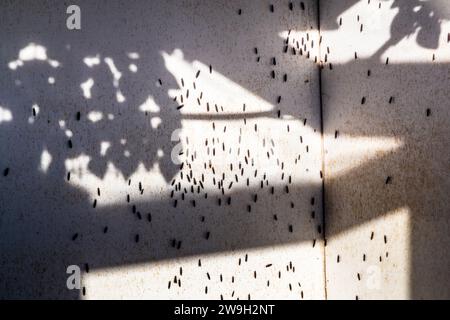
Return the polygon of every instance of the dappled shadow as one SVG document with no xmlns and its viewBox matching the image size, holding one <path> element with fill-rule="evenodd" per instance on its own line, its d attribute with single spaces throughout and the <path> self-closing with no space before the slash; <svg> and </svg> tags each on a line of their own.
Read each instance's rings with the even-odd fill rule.
<svg viewBox="0 0 450 320">
<path fill-rule="evenodd" d="M 12 120 L 0 124 L 1 168 L 10 170 L 1 180 L 1 265 L 0 296 L 26 298 L 78 298 L 80 293 L 66 289 L 66 266 L 89 264 L 91 270 L 203 254 L 309 241 L 317 257 L 322 253 L 319 241 L 322 236 L 320 165 L 320 123 L 316 90 L 318 77 L 313 54 L 284 52 L 285 40 L 278 35 L 292 28 L 302 33 L 304 48 L 310 48 L 314 35 L 304 35 L 316 25 L 308 17 L 317 10 L 309 7 L 290 13 L 288 6 L 278 7 L 274 13 L 256 3 L 248 4 L 213 2 L 199 6 L 186 0 L 181 11 L 179 1 L 157 3 L 112 1 L 79 3 L 82 9 L 82 31 L 65 30 L 65 6 L 62 2 L 54 8 L 27 3 L 8 3 L 2 11 L 2 41 L 0 70 L 2 74 L 0 105 L 12 114 Z M 171 160 L 171 153 L 181 143 L 183 167 Z M 255 22 L 250 13 L 258 15 L 261 10 L 272 19 Z M 230 22 L 249 28 L 245 34 L 238 35 Z M 183 132 L 172 141 L 173 133 L 180 128 Z M 278 66 L 272 66 L 272 57 L 278 58 Z M 301 66 L 301 72 L 292 72 L 294 66 Z M 271 76 L 271 70 L 276 70 L 276 81 Z M 289 146 L 301 144 L 299 151 Z M 283 82 L 283 73 L 290 79 Z"/>
</svg>

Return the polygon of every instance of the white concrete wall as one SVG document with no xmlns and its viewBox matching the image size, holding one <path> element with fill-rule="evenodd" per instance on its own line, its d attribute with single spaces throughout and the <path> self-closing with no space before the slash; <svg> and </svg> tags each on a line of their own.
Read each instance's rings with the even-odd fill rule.
<svg viewBox="0 0 450 320">
<path fill-rule="evenodd" d="M 360 0 L 319 1 L 293 1 L 264 1 L 85 1 L 76 1 L 81 9 L 81 31 L 66 29 L 66 1 L 3 1 L 0 13 L 0 275 L 0 298 L 61 298 L 82 299 L 111 298 L 300 299 L 449 298 L 449 163 L 450 157 L 448 92 L 450 8 L 445 0 Z M 83 290 L 67 290 L 67 266 L 80 265 Z M 324 162 L 325 192 L 322 196 L 322 166 Z M 325 125 L 322 156 L 321 119 Z M 320 78 L 316 59 L 324 65 Z M 178 153 L 183 167 L 171 159 Z"/>
<path fill-rule="evenodd" d="M 326 259 L 328 299 L 365 299 L 450 298 L 450 255 L 448 250 L 450 243 L 450 213 L 449 209 L 450 117 L 449 101 L 450 47 L 448 41 L 450 10 L 449 1 L 366 1 L 321 1 L 322 60 L 327 53 L 327 62 L 322 72 L 325 150 L 325 211 L 327 236 Z"/>
<path fill-rule="evenodd" d="M 178 298 L 234 299 L 263 298 L 322 299 L 325 295 L 322 233 L 321 150 L 318 74 L 314 60 L 318 55 L 317 8 L 314 1 L 295 2 L 291 11 L 288 1 L 277 2 L 272 13 L 268 1 L 76 1 L 81 9 L 81 31 L 66 30 L 66 1 L 3 2 L 0 15 L 1 57 L 0 104 L 8 119 L 0 123 L 0 169 L 9 168 L 8 176 L 0 176 L 0 297 L 5 298 Z M 68 265 L 81 265 L 84 291 L 69 291 L 66 287 Z M 171 161 L 172 150 L 181 151 L 182 168 Z"/>
</svg>

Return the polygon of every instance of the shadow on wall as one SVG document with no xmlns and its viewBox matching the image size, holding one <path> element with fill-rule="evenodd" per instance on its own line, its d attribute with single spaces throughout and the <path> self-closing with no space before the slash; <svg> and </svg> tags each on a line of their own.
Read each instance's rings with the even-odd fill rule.
<svg viewBox="0 0 450 320">
<path fill-rule="evenodd" d="M 0 124 L 1 169 L 8 168 L 7 175 L 1 177 L 0 224 L 2 230 L 0 296 L 4 298 L 78 298 L 80 293 L 66 290 L 67 265 L 88 263 L 94 269 L 208 253 L 250 248 L 321 239 L 321 183 L 299 185 L 291 181 L 290 172 L 274 159 L 275 169 L 263 168 L 286 176 L 282 182 L 268 180 L 264 171 L 254 175 L 253 160 L 244 149 L 240 160 L 249 162 L 245 169 L 252 174 L 249 188 L 228 190 L 228 183 L 217 190 L 208 191 L 207 201 L 199 178 L 188 189 L 185 175 L 182 188 L 172 184 L 167 190 L 157 190 L 158 182 L 131 181 L 129 189 L 121 193 L 121 198 L 108 205 L 101 203 L 106 190 L 84 190 L 71 183 L 76 179 L 93 179 L 88 173 L 100 179 L 108 175 L 109 163 L 115 167 L 118 181 L 127 180 L 144 165 L 147 170 L 158 167 L 166 183 L 170 183 L 182 170 L 169 158 L 178 141 L 171 141 L 172 132 L 187 125 L 182 121 L 243 121 L 235 114 L 220 115 L 210 105 L 213 116 L 199 114 L 183 116 L 181 108 L 193 84 L 175 78 L 168 70 L 163 56 L 182 52 L 187 63 L 197 60 L 258 96 L 264 105 L 274 105 L 279 94 L 266 85 L 270 80 L 270 59 L 283 53 L 284 40 L 277 35 L 293 24 L 303 31 L 311 29 L 308 12 L 317 10 L 309 7 L 285 19 L 288 7 L 273 13 L 274 20 L 257 22 L 244 16 L 258 3 L 217 2 L 199 6 L 187 0 L 182 6 L 178 1 L 161 2 L 88 1 L 79 3 L 82 9 L 82 31 L 73 32 L 64 29 L 66 4 L 58 3 L 57 9 L 35 4 L 10 2 L 2 11 L 2 40 L 9 45 L 1 47 L 1 73 L 5 75 L 1 83 L 0 105 L 11 114 L 11 119 Z M 305 97 L 305 120 L 295 120 L 309 131 L 320 130 L 317 111 L 318 96 L 312 100 L 309 92 Z M 291 54 L 289 58 L 307 62 L 309 73 L 292 74 L 293 82 L 300 82 L 307 88 L 318 79 L 312 59 Z M 244 117 L 249 121 L 272 119 L 282 122 L 274 108 L 261 112 L 247 112 Z M 256 45 L 260 51 L 261 67 L 249 78 L 250 64 L 257 64 Z M 285 102 L 284 113 L 298 119 L 301 113 Z M 186 198 L 176 206 L 169 196 L 171 189 Z M 78 156 L 88 159 L 87 168 L 70 164 Z M 231 21 L 248 31 L 240 36 L 229 26 Z M 287 72 L 295 63 L 283 64 L 280 57 L 278 72 Z M 295 207 L 305 203 L 309 209 L 301 212 Z M 180 90 L 176 102 L 170 93 L 176 89 Z M 98 205 L 91 197 L 98 192 Z M 230 43 L 247 44 L 230 48 Z M 279 147 L 272 144 L 267 153 Z M 223 19 L 224 11 L 231 19 Z M 236 13 L 241 7 L 245 14 Z M 110 189 L 120 188 L 112 183 Z M 294 22 L 299 15 L 302 22 Z M 239 101 L 239 110 L 245 101 Z M 241 177 L 240 184 L 246 185 Z"/>
<path fill-rule="evenodd" d="M 283 183 L 274 190 L 276 201 L 263 197 L 271 193 L 270 186 L 249 188 L 230 193 L 233 205 L 218 212 L 200 202 L 203 196 L 193 194 L 188 200 L 196 200 L 197 207 L 181 213 L 173 205 L 173 200 L 163 198 L 145 199 L 95 208 L 88 193 L 67 183 L 66 160 L 82 155 L 90 156 L 89 171 L 100 177 L 104 176 L 110 161 L 126 179 L 136 171 L 141 163 L 148 169 L 157 164 L 168 183 L 178 173 L 179 167 L 172 164 L 170 154 L 175 144 L 169 134 L 181 127 L 184 119 L 167 90 L 179 88 L 179 81 L 167 72 L 161 53 L 181 49 L 188 61 L 201 61 L 265 100 L 275 104 L 277 94 L 265 88 L 264 81 L 249 84 L 245 79 L 255 58 L 248 53 L 255 45 L 234 48 L 233 56 L 250 57 L 230 62 L 226 59 L 230 53 L 222 43 L 245 43 L 249 38 L 258 43 L 266 59 L 279 53 L 271 52 L 274 41 L 284 42 L 278 35 L 282 30 L 278 19 L 246 22 L 246 36 L 229 33 L 229 21 L 224 21 L 222 12 L 233 12 L 232 19 L 245 19 L 235 13 L 239 4 L 197 6 L 188 1 L 182 6 L 174 2 L 149 5 L 137 0 L 133 5 L 99 1 L 79 4 L 83 9 L 83 31 L 75 32 L 57 29 L 65 25 L 65 14 L 52 15 L 50 22 L 45 5 L 36 13 L 27 4 L 10 2 L 2 12 L 1 24 L 18 23 L 14 32 L 1 31 L 2 40 L 0 69 L 2 74 L 0 105 L 11 109 L 12 121 L 0 123 L 0 169 L 10 168 L 8 176 L 0 178 L 0 227 L 7 232 L 2 235 L 0 297 L 37 297 L 78 298 L 78 294 L 65 289 L 66 275 L 64 271 L 68 265 L 89 262 L 93 269 L 198 254 L 320 239 L 320 183 L 294 184 L 286 194 Z M 449 288 L 434 273 L 448 274 L 448 239 L 440 237 L 448 231 L 448 176 L 434 169 L 448 162 L 448 140 L 436 146 L 426 142 L 433 136 L 447 136 L 442 121 L 433 125 L 426 121 L 420 135 L 409 129 L 415 124 L 407 117 L 387 131 L 381 114 L 375 115 L 368 109 L 356 110 L 348 120 L 354 123 L 374 124 L 361 130 L 340 128 L 342 132 L 355 136 L 401 136 L 406 146 L 414 146 L 423 158 L 423 166 L 410 168 L 411 158 L 410 147 L 369 162 L 330 183 L 331 187 L 358 189 L 363 194 L 377 190 L 377 182 L 386 178 L 379 174 L 395 167 L 401 177 L 394 176 L 395 189 L 381 189 L 369 198 L 359 219 L 348 219 L 342 214 L 341 229 L 331 228 L 328 237 L 402 206 L 408 206 L 417 219 L 413 219 L 411 247 L 413 251 L 412 297 L 427 297 L 434 294 L 426 288 L 436 288 L 440 297 L 450 297 Z M 394 1 L 399 10 L 393 24 L 392 37 L 384 50 L 410 34 L 412 28 L 422 28 L 424 34 L 417 39 L 420 45 L 431 48 L 437 43 L 434 36 L 439 33 L 439 16 L 428 18 L 431 4 L 421 2 L 423 9 L 412 12 L 411 1 Z M 424 73 L 444 81 L 448 74 L 448 65 L 424 64 L 390 65 L 389 73 L 381 69 L 375 80 L 385 85 L 398 82 L 390 76 L 394 67 L 400 74 L 409 69 L 404 91 L 408 92 L 408 84 L 419 80 L 440 101 L 448 101 L 443 81 L 431 83 L 420 78 Z M 17 58 L 18 52 L 31 43 L 44 44 L 49 61 L 32 62 L 12 70 L 7 64 Z M 274 223 L 273 216 L 244 215 L 249 201 L 256 192 L 261 198 L 251 211 L 257 213 L 270 208 L 279 212 L 283 224 Z M 292 194 L 302 203 L 316 199 L 310 209 L 318 214 L 312 219 L 310 211 L 299 214 L 291 208 Z M 363 64 L 379 60 L 352 62 L 327 72 L 350 73 Z M 428 203 L 425 192 L 421 200 L 413 190 L 429 188 L 436 192 L 437 202 Z M 223 34 L 206 37 L 192 37 L 197 34 L 208 34 L 208 25 L 220 24 Z M 53 157 L 46 171 L 39 170 L 44 149 Z M 150 95 L 158 109 L 143 112 L 139 107 L 147 101 Z M 433 108 L 433 122 L 447 111 L 444 105 Z M 203 215 L 207 217 L 205 227 L 196 233 L 189 227 L 199 224 Z M 432 100 L 410 105 L 418 113 L 424 112 L 423 107 Z M 108 156 L 102 156 L 102 142 L 109 142 Z M 205 233 L 213 226 L 211 241 L 204 241 Z M 151 117 L 160 118 L 160 126 L 152 127 Z M 344 1 L 342 12 L 357 1 Z M 284 23 L 290 23 L 282 11 L 277 13 Z M 133 210 L 133 204 L 143 214 L 142 221 Z M 92 67 L 80 66 L 87 56 Z M 277 119 L 274 109 L 272 114 L 255 115 Z M 51 61 L 58 61 L 62 68 L 54 68 Z M 369 176 L 374 185 L 363 185 Z M 171 16 L 171 20 L 147 19 Z M 32 105 L 38 115 L 40 121 L 35 121 Z M 139 243 L 134 243 L 137 232 L 141 235 Z M 289 232 L 289 224 L 295 225 L 295 232 Z M 307 21 L 303 30 L 308 30 L 312 23 Z M 259 73 L 269 78 L 266 68 Z M 101 115 L 108 120 L 94 122 Z M 99 112 L 90 115 L 94 121 L 87 121 L 91 111 Z M 440 261 L 432 265 L 427 262 L 431 259 Z M 318 120 L 310 127 L 318 129 Z M 151 223 L 145 213 L 152 213 Z M 65 12 L 66 5 L 61 5 L 61 12 Z M 211 38 L 218 39 L 208 46 Z M 38 226 L 32 221 L 43 221 Z M 93 16 L 91 12 L 104 13 Z"/>
<path fill-rule="evenodd" d="M 369 59 L 357 59 L 344 64 L 334 64 L 331 71 L 327 65 L 323 72 L 322 88 L 324 112 L 323 118 L 326 136 L 334 137 L 336 129 L 342 137 L 383 137 L 396 139 L 403 143 L 400 148 L 370 160 L 357 167 L 336 176 L 326 177 L 326 236 L 330 237 L 378 218 L 403 207 L 408 207 L 411 226 L 405 226 L 409 233 L 410 243 L 409 247 L 410 263 L 410 297 L 415 299 L 450 298 L 449 277 L 450 254 L 447 249 L 450 243 L 448 232 L 450 225 L 449 201 L 450 179 L 448 168 L 450 161 L 450 114 L 446 103 L 449 99 L 448 86 L 449 64 L 437 60 L 449 60 L 441 55 L 435 61 L 430 52 L 429 62 L 415 63 L 385 63 L 388 49 L 395 46 L 405 38 L 414 37 L 418 45 L 426 49 L 437 49 L 439 41 L 445 41 L 441 31 L 441 23 L 450 18 L 450 9 L 445 1 L 406 1 L 379 2 L 379 6 L 388 6 L 397 12 L 390 27 L 390 38 Z M 342 1 L 339 6 L 327 6 L 327 20 L 321 20 L 321 30 L 333 30 L 339 27 L 341 14 L 359 1 Z M 339 138 L 329 145 L 339 147 Z"/>
<path fill-rule="evenodd" d="M 450 177 L 447 169 L 450 158 L 449 112 L 445 102 L 450 98 L 447 87 L 450 65 L 438 63 L 385 65 L 377 60 L 370 59 L 357 61 L 342 65 L 334 65 L 330 77 L 336 82 L 342 81 L 343 85 L 332 89 L 325 85 L 323 89 L 325 112 L 324 111 L 325 134 L 332 138 L 336 129 L 340 133 L 337 142 L 331 145 L 339 146 L 339 140 L 354 137 L 391 137 L 403 142 L 401 147 L 364 163 L 360 166 L 328 179 L 325 199 L 326 207 L 326 236 L 331 237 L 405 207 L 409 209 L 411 226 L 403 226 L 408 230 L 410 241 L 409 247 L 411 260 L 410 297 L 417 299 L 448 298 L 450 294 L 448 283 L 450 258 L 448 251 L 450 240 L 448 233 L 450 220 L 448 194 L 450 186 Z M 351 84 L 351 91 L 362 95 L 354 98 L 354 103 L 335 101 L 345 92 L 346 80 L 357 74 L 364 74 L 370 64 L 372 74 L 369 86 L 362 81 Z M 365 105 L 361 105 L 361 96 L 366 96 Z M 402 82 L 398 83 L 397 74 L 402 74 Z M 410 88 L 420 88 L 415 95 Z M 394 102 L 388 103 L 392 95 Z M 336 200 L 333 195 L 340 195 Z M 335 113 L 342 115 L 336 118 Z"/>
</svg>

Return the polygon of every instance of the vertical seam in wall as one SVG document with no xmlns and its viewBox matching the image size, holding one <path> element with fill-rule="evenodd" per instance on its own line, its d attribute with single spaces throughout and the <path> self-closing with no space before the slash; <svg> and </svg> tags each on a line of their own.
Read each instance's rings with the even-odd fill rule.
<svg viewBox="0 0 450 320">
<path fill-rule="evenodd" d="M 322 72 L 321 49 L 321 31 L 320 24 L 321 26 L 320 7 L 320 0 L 317 0 L 317 21 L 319 41 L 318 48 L 318 90 L 319 100 L 320 120 L 321 142 L 321 154 L 322 162 L 321 166 L 322 174 L 322 198 L 322 221 L 323 243 L 323 261 L 324 283 L 324 295 L 326 300 L 328 299 L 327 288 L 327 280 L 326 257 L 326 221 L 325 198 L 325 163 L 324 140 L 324 134 L 323 113 L 322 90 Z"/>
</svg>

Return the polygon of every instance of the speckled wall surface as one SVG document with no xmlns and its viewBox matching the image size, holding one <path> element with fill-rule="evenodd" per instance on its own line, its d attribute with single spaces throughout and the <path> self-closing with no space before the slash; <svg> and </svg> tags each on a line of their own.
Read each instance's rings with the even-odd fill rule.
<svg viewBox="0 0 450 320">
<path fill-rule="evenodd" d="M 320 113 L 316 59 L 318 53 L 317 8 L 314 1 L 270 3 L 266 1 L 75 1 L 81 9 L 81 30 L 68 30 L 66 8 L 73 3 L 65 1 L 2 1 L 0 20 L 1 55 L 0 104 L 2 117 L 0 123 L 0 277 L 0 298 L 161 298 L 250 299 L 265 298 L 320 299 L 325 297 L 323 251 Z M 66 268 L 70 265 L 80 266 L 82 273 L 82 290 L 68 290 Z M 182 164 L 172 162 L 172 153 Z"/>
<path fill-rule="evenodd" d="M 0 298 L 104 299 L 108 298 L 165 299 L 307 299 L 450 298 L 449 210 L 450 116 L 449 106 L 450 8 L 446 0 L 345 0 L 319 1 L 150 1 L 75 1 L 81 10 L 81 30 L 66 29 L 68 1 L 2 1 L 0 13 L 0 279 Z M 81 290 L 68 290 L 68 266 L 81 268 Z"/>
<path fill-rule="evenodd" d="M 325 148 L 325 203 L 327 239 L 326 258 L 328 298 L 362 299 L 397 298 L 450 298 L 450 233 L 449 175 L 450 155 L 450 93 L 449 89 L 450 61 L 449 31 L 450 7 L 448 1 L 433 0 L 429 1 L 397 0 L 392 1 L 321 1 L 322 60 L 328 59 L 322 74 L 322 87 Z"/>
</svg>

